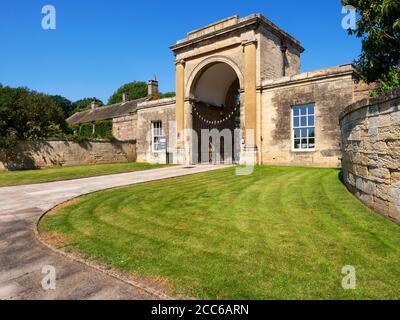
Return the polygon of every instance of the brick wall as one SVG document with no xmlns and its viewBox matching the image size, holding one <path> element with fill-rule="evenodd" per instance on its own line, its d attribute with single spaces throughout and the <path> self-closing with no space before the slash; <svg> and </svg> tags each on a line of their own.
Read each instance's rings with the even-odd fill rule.
<svg viewBox="0 0 400 320">
<path fill-rule="evenodd" d="M 342 162 L 344 183 L 355 195 L 371 208 L 383 215 L 400 223 L 400 88 L 380 97 L 363 100 L 348 107 L 341 115 L 342 148 L 343 156 Z"/>
</svg>

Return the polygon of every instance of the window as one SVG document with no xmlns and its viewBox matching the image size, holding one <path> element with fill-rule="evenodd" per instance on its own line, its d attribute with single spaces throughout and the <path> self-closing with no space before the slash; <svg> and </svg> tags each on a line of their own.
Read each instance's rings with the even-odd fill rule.
<svg viewBox="0 0 400 320">
<path fill-rule="evenodd" d="M 292 107 L 293 129 L 293 151 L 311 151 L 315 149 L 315 109 L 314 105 L 310 104 L 311 105 L 294 106 Z"/>
<path fill-rule="evenodd" d="M 153 151 L 159 151 L 161 150 L 161 146 L 160 141 L 161 137 L 163 136 L 162 123 L 161 121 L 154 121 L 156 122 L 152 122 L 152 141 Z"/>
</svg>

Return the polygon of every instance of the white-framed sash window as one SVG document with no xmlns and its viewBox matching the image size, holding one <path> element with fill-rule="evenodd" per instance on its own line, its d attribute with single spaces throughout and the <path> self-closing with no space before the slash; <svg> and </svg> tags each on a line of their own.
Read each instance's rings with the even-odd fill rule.
<svg viewBox="0 0 400 320">
<path fill-rule="evenodd" d="M 316 146 L 315 123 L 315 105 L 313 104 L 304 105 L 292 106 L 292 150 L 301 152 L 302 151 L 314 151 Z"/>
<path fill-rule="evenodd" d="M 163 138 L 163 133 L 162 122 L 160 121 L 153 121 L 151 125 L 152 127 L 152 146 L 153 152 L 156 152 L 161 151 L 161 147 L 160 140 L 162 136 Z"/>
</svg>

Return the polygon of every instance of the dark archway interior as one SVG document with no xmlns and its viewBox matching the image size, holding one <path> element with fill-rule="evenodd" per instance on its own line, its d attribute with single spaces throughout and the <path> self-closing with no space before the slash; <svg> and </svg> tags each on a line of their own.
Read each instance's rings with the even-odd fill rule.
<svg viewBox="0 0 400 320">
<path fill-rule="evenodd" d="M 193 150 L 198 150 L 198 154 L 194 154 L 193 163 L 230 163 L 239 161 L 240 147 L 240 143 L 238 138 L 235 139 L 235 129 L 240 128 L 240 83 L 235 71 L 227 63 L 215 63 L 205 68 L 200 74 L 194 83 L 192 88 L 193 108 L 193 129 L 197 133 L 198 141 L 197 145 L 193 145 Z M 207 129 L 211 136 L 205 136 L 203 129 Z M 196 139 L 192 142 L 196 144 Z M 219 136 L 215 135 L 218 131 Z"/>
</svg>

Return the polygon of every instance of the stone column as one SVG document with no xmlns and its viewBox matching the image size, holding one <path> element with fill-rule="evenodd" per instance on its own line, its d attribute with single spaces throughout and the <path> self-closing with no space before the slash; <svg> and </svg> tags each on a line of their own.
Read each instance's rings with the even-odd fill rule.
<svg viewBox="0 0 400 320">
<path fill-rule="evenodd" d="M 184 132 L 185 126 L 185 86 L 184 82 L 185 74 L 185 64 L 184 60 L 180 60 L 175 62 L 176 68 L 176 132 L 177 136 L 176 143 L 176 163 L 181 164 L 185 163 L 185 136 Z"/>
<path fill-rule="evenodd" d="M 184 83 L 185 71 L 185 64 L 184 60 L 180 60 L 175 62 L 176 66 L 176 117 L 177 143 L 178 147 L 183 147 L 184 139 L 183 135 L 183 131 L 185 127 L 185 87 Z"/>
<path fill-rule="evenodd" d="M 247 41 L 242 43 L 244 51 L 244 125 L 245 149 L 244 147 L 245 158 L 252 156 L 256 157 L 257 149 L 256 141 L 257 133 L 257 116 L 256 107 L 257 103 L 256 98 L 256 57 L 257 43 L 256 39 L 251 41 Z M 252 130 L 252 132 L 248 132 L 248 130 Z"/>
</svg>

